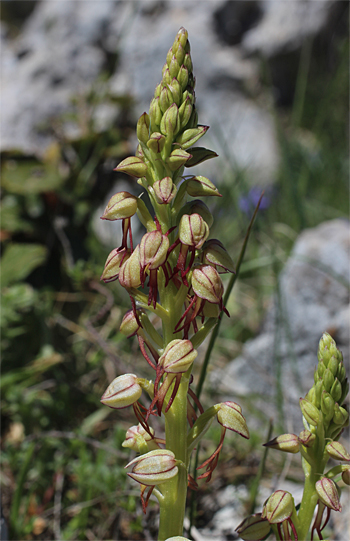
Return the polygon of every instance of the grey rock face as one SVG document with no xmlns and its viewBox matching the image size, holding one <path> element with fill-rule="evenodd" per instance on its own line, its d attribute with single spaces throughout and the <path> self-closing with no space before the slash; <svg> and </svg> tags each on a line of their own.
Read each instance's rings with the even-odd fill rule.
<svg viewBox="0 0 350 541">
<path fill-rule="evenodd" d="M 251 183 L 265 185 L 273 183 L 279 165 L 279 152 L 273 119 L 267 101 L 263 107 L 249 96 L 248 88 L 259 95 L 259 56 L 267 59 L 276 58 L 288 51 L 300 49 L 304 39 L 320 33 L 326 28 L 332 13 L 332 5 L 342 3 L 326 0 L 321 2 L 307 1 L 284 2 L 278 1 L 258 1 L 242 2 L 228 1 L 170 0 L 166 2 L 154 0 L 138 2 L 103 0 L 95 1 L 45 0 L 37 3 L 17 39 L 10 39 L 2 30 L 2 121 L 1 150 L 14 148 L 41 156 L 53 138 L 53 122 L 72 109 L 71 99 L 87 91 L 114 55 L 118 52 L 118 65 L 110 80 L 110 89 L 114 94 L 126 93 L 136 98 L 135 116 L 147 110 L 156 85 L 159 81 L 166 53 L 179 27 L 184 25 L 189 32 L 197 78 L 197 103 L 200 122 L 211 126 L 205 145 L 215 148 L 222 157 L 230 156 L 236 167 L 245 170 L 247 178 Z M 102 124 L 101 129 L 116 118 L 119 109 L 96 112 Z M 79 136 L 79 127 L 64 121 L 61 129 L 70 137 Z M 218 168 L 218 163 L 208 162 L 205 169 L 209 175 Z M 227 160 L 221 159 L 220 178 L 224 176 Z M 259 103 L 265 102 L 262 94 Z"/>
<path fill-rule="evenodd" d="M 53 0 L 38 3 L 34 11 L 25 24 L 19 37 L 12 41 L 3 36 L 2 75 L 2 129 L 1 140 L 2 150 L 19 149 L 24 153 L 42 155 L 52 138 L 50 124 L 54 118 L 70 110 L 72 97 L 87 90 L 102 70 L 105 59 L 104 50 L 96 45 L 115 7 L 115 2 L 62 2 Z"/>
<path fill-rule="evenodd" d="M 265 0 L 260 3 L 262 15 L 258 24 L 246 32 L 242 40 L 242 47 L 248 54 L 258 53 L 268 58 L 275 56 L 281 53 L 300 48 L 303 41 L 306 37 L 313 37 L 323 30 L 327 24 L 334 1 L 328 0 L 318 2 L 297 0 L 292 2 L 286 2 Z"/>
<path fill-rule="evenodd" d="M 254 339 L 246 343 L 240 356 L 233 361 L 225 368 L 224 373 L 213 375 L 213 380 L 227 396 L 253 396 L 256 411 L 261 410 L 266 420 L 270 416 L 278 420 L 282 406 L 277 407 L 279 392 L 283 394 L 283 411 L 288 431 L 302 429 L 298 399 L 306 393 L 313 383 L 313 372 L 317 362 L 317 352 L 318 342 L 323 332 L 330 332 L 334 337 L 347 365 L 349 358 L 349 328 L 350 310 L 349 306 L 350 232 L 350 223 L 346 220 L 334 220 L 322 224 L 315 228 L 304 231 L 299 237 L 279 281 L 280 297 L 275 299 L 267 315 L 263 332 Z"/>
</svg>

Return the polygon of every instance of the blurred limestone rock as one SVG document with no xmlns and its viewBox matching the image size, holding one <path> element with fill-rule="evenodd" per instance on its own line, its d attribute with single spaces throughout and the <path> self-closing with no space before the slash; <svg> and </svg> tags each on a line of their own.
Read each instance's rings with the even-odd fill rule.
<svg viewBox="0 0 350 541">
<path fill-rule="evenodd" d="M 33 12 L 25 22 L 18 36 L 14 38 L 7 34 L 5 26 L 2 31 L 2 95 L 1 150 L 19 149 L 23 153 L 36 155 L 41 157 L 54 137 L 54 123 L 58 124 L 59 129 L 65 129 L 62 115 L 72 110 L 71 100 L 87 91 L 105 67 L 107 54 L 99 43 L 110 18 L 117 5 L 113 2 L 84 2 L 47 0 L 37 3 Z M 72 134 L 73 126 L 67 124 L 68 131 Z"/>
<path fill-rule="evenodd" d="M 193 0 L 145 0 L 138 2 L 105 0 L 78 2 L 71 0 L 43 0 L 37 3 L 15 38 L 7 31 L 5 22 L 2 33 L 2 119 L 1 150 L 15 149 L 40 156 L 60 129 L 67 137 L 78 137 L 82 126 L 66 117 L 73 109 L 71 101 L 87 92 L 103 71 L 110 76 L 108 87 L 113 95 L 127 94 L 135 98 L 135 119 L 148 108 L 156 85 L 159 81 L 166 53 L 180 25 L 188 28 L 197 80 L 197 103 L 200 122 L 211 126 L 204 144 L 220 153 L 221 159 L 206 163 L 206 174 L 231 179 L 237 169 L 244 170 L 248 180 L 255 184 L 265 185 L 273 183 L 279 166 L 279 151 L 272 111 L 272 97 L 264 88 L 261 81 L 261 62 L 278 62 L 278 77 L 272 74 L 277 93 L 283 94 L 283 88 L 294 89 L 295 81 L 285 76 L 285 51 L 300 51 L 304 40 L 326 32 L 335 16 L 335 7 L 345 2 L 323 1 L 270 2 L 253 0 L 248 2 L 218 0 L 199 3 Z M 117 118 L 118 110 L 102 108 L 97 114 L 101 129 Z"/>
<path fill-rule="evenodd" d="M 337 2 L 330 0 L 326 0 L 319 2 L 298 0 L 291 2 L 272 2 L 269 0 L 265 0 L 258 3 L 261 13 L 258 24 L 247 30 L 242 39 L 242 47 L 248 54 L 257 53 L 262 54 L 265 58 L 270 58 L 287 51 L 300 49 L 305 38 L 313 37 L 326 29 L 333 14 L 334 6 Z"/>
<path fill-rule="evenodd" d="M 286 429 L 290 432 L 301 430 L 301 415 L 297 400 L 306 393 L 313 383 L 313 372 L 317 362 L 317 352 L 318 342 L 323 332 L 327 331 L 334 337 L 347 365 L 349 358 L 349 326 L 350 322 L 349 285 L 350 224 L 348 220 L 337 219 L 323 223 L 314 228 L 305 230 L 298 238 L 288 261 L 280 276 L 279 285 L 280 295 L 274 299 L 267 314 L 262 333 L 245 344 L 241 355 L 229 363 L 222 372 L 211 374 L 211 384 L 227 397 L 254 397 L 254 409 L 256 414 L 263 416 L 265 426 L 268 416 L 280 421 L 282 412 L 287 424 Z M 277 408 L 279 392 L 284 396 Z"/>
<path fill-rule="evenodd" d="M 338 33 L 348 35 L 347 23 L 348 19 L 348 2 L 341 0 L 304 1 L 300 0 L 290 2 L 265 0 L 258 3 L 262 14 L 257 25 L 249 29 L 244 35 L 241 42 L 241 48 L 247 56 L 257 55 L 263 58 L 268 70 L 275 102 L 280 106 L 289 107 L 293 105 L 294 96 L 300 64 L 307 61 L 307 55 L 312 51 L 315 63 L 320 56 L 327 56 L 329 69 L 336 56 L 336 38 Z"/>
<path fill-rule="evenodd" d="M 220 23 L 216 22 L 216 10 L 226 2 L 202 2 L 199 10 L 198 2 L 178 0 L 167 2 L 143 2 L 141 7 L 131 19 L 129 31 L 124 33 L 120 42 L 120 66 L 111 80 L 111 87 L 114 92 L 121 92 L 131 88 L 138 104 L 138 114 L 148 110 L 155 86 L 161 78 L 161 71 L 171 39 L 182 25 L 188 30 L 196 80 L 197 108 L 200 122 L 211 127 L 203 143 L 206 147 L 215 149 L 222 158 L 211 162 L 206 162 L 205 169 L 209 176 L 218 172 L 218 166 L 222 169 L 218 175 L 221 179 L 230 172 L 232 177 L 232 162 L 240 169 L 245 169 L 248 177 L 253 178 L 256 184 L 265 184 L 273 182 L 279 162 L 277 143 L 273 119 L 268 107 L 260 107 L 247 89 L 256 89 L 259 81 L 259 65 L 256 59 L 243 57 L 240 47 L 230 46 L 220 41 Z M 199 166 L 194 172 L 203 172 L 203 168 Z"/>
</svg>

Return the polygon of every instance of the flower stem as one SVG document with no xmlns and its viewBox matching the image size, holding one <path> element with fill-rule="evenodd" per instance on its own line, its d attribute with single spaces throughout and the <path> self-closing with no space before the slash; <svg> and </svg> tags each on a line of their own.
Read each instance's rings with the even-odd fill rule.
<svg viewBox="0 0 350 541">
<path fill-rule="evenodd" d="M 182 536 L 186 502 L 187 488 L 187 470 L 183 467 L 179 467 L 178 475 L 162 485 L 163 499 L 160 503 L 160 521 L 158 541 L 162 541 L 173 536 Z M 166 448 L 174 453 L 177 460 L 187 464 L 187 396 L 191 367 L 187 373 L 183 374 L 179 388 L 171 408 L 165 415 Z M 161 284 L 159 290 L 161 306 L 167 311 L 168 318 L 163 320 L 163 334 L 164 348 L 173 340 L 180 337 L 181 333 L 174 333 L 174 329 L 181 316 L 182 306 L 174 302 L 177 289 L 171 281 L 166 288 Z"/>
<path fill-rule="evenodd" d="M 315 487 L 316 482 L 319 477 L 313 470 L 303 457 L 305 478 L 303 495 L 298 515 L 299 528 L 298 529 L 298 538 L 302 539 L 306 539 L 309 531 L 315 508 L 318 500 L 318 496 Z"/>
</svg>

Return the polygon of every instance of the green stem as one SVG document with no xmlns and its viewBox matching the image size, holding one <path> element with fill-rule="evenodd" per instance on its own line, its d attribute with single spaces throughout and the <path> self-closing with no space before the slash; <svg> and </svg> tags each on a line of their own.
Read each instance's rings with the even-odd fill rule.
<svg viewBox="0 0 350 541">
<path fill-rule="evenodd" d="M 162 541 L 173 536 L 182 536 L 187 492 L 187 468 L 179 466 L 178 475 L 162 485 L 163 498 L 160 502 L 160 522 L 158 540 Z M 186 373 L 182 375 L 180 386 L 170 410 L 165 415 L 166 448 L 174 453 L 176 458 L 187 465 L 187 395 L 191 371 L 191 367 Z M 163 332 L 164 348 L 173 340 L 181 337 L 181 333 L 173 333 L 174 328 L 181 316 L 182 305 L 178 305 L 173 302 L 178 289 L 170 282 L 165 289 L 163 282 L 159 288 L 160 302 L 168 317 L 163 319 Z"/>
<path fill-rule="evenodd" d="M 314 512 L 318 499 L 318 495 L 315 487 L 316 483 L 322 476 L 326 465 L 328 461 L 328 456 L 324 456 L 325 439 L 324 436 L 324 428 L 321 415 L 321 418 L 316 430 L 317 439 L 316 440 L 314 446 L 309 449 L 303 449 L 308 458 L 302 457 L 302 463 L 305 479 L 303 495 L 298 514 L 298 539 L 306 539 L 308 534 L 313 517 Z"/>
<path fill-rule="evenodd" d="M 168 538 L 174 536 L 182 536 L 186 502 L 187 488 L 187 470 L 183 467 L 178 467 L 178 475 L 162 485 L 163 500 L 160 504 L 160 524 L 159 528 L 158 541 L 164 541 Z M 189 382 L 189 376 L 183 375 L 178 392 L 169 412 L 165 416 L 166 448 L 174 453 L 176 458 L 186 464 L 187 460 L 187 393 Z"/>
<path fill-rule="evenodd" d="M 314 472 L 310 465 L 303 458 L 304 464 L 305 479 L 303 495 L 298 515 L 299 524 L 298 533 L 298 539 L 307 539 L 307 537 L 313 517 L 314 511 L 318 500 L 318 496 L 315 487 L 316 482 L 320 476 Z"/>
</svg>

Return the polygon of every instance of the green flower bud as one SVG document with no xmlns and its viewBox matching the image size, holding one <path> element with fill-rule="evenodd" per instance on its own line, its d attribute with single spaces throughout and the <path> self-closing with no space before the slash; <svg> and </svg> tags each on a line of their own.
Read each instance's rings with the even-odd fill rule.
<svg viewBox="0 0 350 541">
<path fill-rule="evenodd" d="M 331 371 L 327 368 L 324 373 L 323 378 L 323 383 L 324 389 L 325 391 L 329 392 L 334 382 L 334 377 Z"/>
<path fill-rule="evenodd" d="M 172 181 L 171 177 L 164 177 L 163 179 L 156 181 L 153 185 L 153 189 L 159 204 L 168 204 L 175 196 L 177 191 L 176 186 Z"/>
<path fill-rule="evenodd" d="M 193 270 L 191 282 L 192 288 L 195 294 L 199 297 L 213 304 L 220 304 L 224 290 L 224 288 L 220 277 L 217 271 L 212 266 L 206 265 L 201 265 Z"/>
<path fill-rule="evenodd" d="M 338 369 L 336 375 L 341 383 L 343 383 L 346 377 L 346 370 L 344 365 L 343 362 L 340 362 L 338 366 Z"/>
<path fill-rule="evenodd" d="M 306 430 L 301 431 L 298 438 L 300 443 L 304 446 L 310 448 L 308 447 L 312 447 L 316 439 L 316 435 L 308 430 L 304 429 Z"/>
<path fill-rule="evenodd" d="M 122 409 L 135 403 L 140 397 L 142 393 L 142 389 L 138 382 L 138 378 L 133 374 L 125 374 L 114 379 L 101 398 L 102 403 L 114 409 Z"/>
<path fill-rule="evenodd" d="M 158 131 L 162 118 L 162 113 L 159 102 L 160 98 L 158 97 L 153 99 L 152 100 L 150 106 L 149 113 L 151 132 Z"/>
<path fill-rule="evenodd" d="M 309 424 L 316 427 L 319 421 L 319 412 L 317 408 L 310 402 L 306 399 L 300 398 L 299 403 L 302 413 L 304 417 Z"/>
<path fill-rule="evenodd" d="M 320 378 L 314 386 L 315 390 L 315 404 L 317 408 L 320 408 L 322 391 L 323 391 L 323 382 Z"/>
<path fill-rule="evenodd" d="M 188 86 L 187 88 L 182 94 L 182 102 L 186 101 L 187 99 L 188 97 L 192 106 L 195 102 L 195 98 L 193 94 L 194 93 L 189 92 L 190 88 Z"/>
<path fill-rule="evenodd" d="M 140 157 L 132 156 L 123 160 L 113 171 L 122 172 L 138 178 L 144 177 L 147 171 L 147 166 Z"/>
<path fill-rule="evenodd" d="M 154 98 L 155 98 L 159 97 L 162 89 L 162 85 L 163 84 L 159 83 L 156 88 L 154 94 Z"/>
<path fill-rule="evenodd" d="M 100 279 L 106 283 L 114 281 L 118 278 L 120 270 L 121 265 L 129 258 L 131 254 L 130 250 L 117 248 L 112 250 L 108 256 L 106 262 L 103 272 Z"/>
<path fill-rule="evenodd" d="M 139 323 L 136 318 L 133 310 L 129 310 L 124 316 L 119 329 L 121 333 L 128 337 L 133 335 L 134 334 L 138 331 L 140 327 Z"/>
<path fill-rule="evenodd" d="M 143 150 L 140 143 L 137 147 L 136 149 L 135 156 L 143 161 L 144 161 L 145 158 Z"/>
<path fill-rule="evenodd" d="M 157 230 L 154 230 L 144 235 L 141 240 L 140 245 L 140 263 L 143 270 L 153 270 L 159 268 L 165 261 L 167 257 L 167 253 L 169 246 L 169 241 L 168 237 Z"/>
<path fill-rule="evenodd" d="M 165 449 L 157 449 L 137 457 L 128 464 L 125 468 L 132 466 L 132 471 L 128 475 L 141 484 L 148 486 L 158 485 L 167 481 L 177 475 L 178 471 L 177 462 L 174 453 Z"/>
<path fill-rule="evenodd" d="M 231 272 L 231 273 L 235 272 L 234 269 L 234 263 L 221 242 L 216 239 L 208 239 L 204 244 L 202 249 L 203 259 L 203 263 L 213 265 L 219 273 Z"/>
<path fill-rule="evenodd" d="M 191 117 L 193 109 L 193 105 L 189 96 L 182 102 L 182 103 L 179 109 L 180 120 L 181 130 L 184 130 L 188 123 Z"/>
<path fill-rule="evenodd" d="M 174 51 L 175 53 L 180 45 L 181 45 L 183 49 L 186 49 L 186 52 L 189 52 L 190 47 L 188 39 L 188 34 L 187 30 L 183 27 L 181 27 L 178 32 L 175 38 L 173 46 Z"/>
<path fill-rule="evenodd" d="M 175 339 L 168 344 L 158 362 L 159 366 L 163 367 L 167 373 L 184 373 L 189 369 L 198 354 L 196 350 L 194 349 L 191 341 L 186 339 Z"/>
<path fill-rule="evenodd" d="M 349 454 L 341 443 L 337 441 L 333 441 L 333 442 L 327 444 L 326 446 L 326 450 L 330 457 L 336 460 L 342 461 L 346 461 L 350 462 L 350 454 Z"/>
<path fill-rule="evenodd" d="M 136 131 L 138 140 L 143 143 L 146 144 L 149 138 L 149 132 L 150 120 L 148 115 L 145 111 L 140 117 L 137 123 L 137 126 Z"/>
<path fill-rule="evenodd" d="M 341 426 L 345 426 L 349 418 L 349 415 L 347 411 L 344 407 L 339 406 L 339 404 L 335 402 L 334 409 L 333 422 L 337 425 Z"/>
<path fill-rule="evenodd" d="M 220 404 L 220 408 L 217 414 L 217 419 L 220 424 L 225 428 L 235 432 L 247 439 L 249 439 L 249 431 L 244 417 L 241 412 L 241 407 L 237 403 L 230 401 Z"/>
<path fill-rule="evenodd" d="M 192 246 L 196 248 L 196 249 L 200 249 L 209 235 L 209 228 L 207 224 L 200 215 L 195 213 L 196 214 L 186 215 L 188 214 L 183 215 L 180 221 L 179 228 L 179 238 L 181 243 L 188 246 Z"/>
<path fill-rule="evenodd" d="M 167 86 L 171 83 L 172 79 L 172 77 L 170 73 L 170 71 L 168 67 L 167 66 L 163 73 L 162 80 L 162 85 L 165 86 L 165 85 Z"/>
<path fill-rule="evenodd" d="M 210 126 L 201 126 L 191 129 L 187 129 L 176 138 L 176 143 L 180 144 L 183 149 L 187 149 L 197 142 L 208 130 Z M 202 177 L 203 179 L 206 177 Z M 212 185 L 215 189 L 214 185 Z M 210 181 L 209 182 L 211 185 Z"/>
<path fill-rule="evenodd" d="M 158 132 L 153 132 L 149 139 L 147 143 L 148 148 L 153 152 L 157 154 L 161 152 L 163 150 L 165 143 L 165 136 Z"/>
<path fill-rule="evenodd" d="M 189 74 L 190 73 L 191 73 L 193 69 L 192 61 L 191 58 L 190 54 L 187 53 L 185 56 L 183 63 L 183 64 L 187 69 Z"/>
<path fill-rule="evenodd" d="M 239 537 L 245 541 L 260 541 L 264 539 L 268 535 L 270 531 L 270 527 L 269 523 L 266 519 L 262 518 L 261 513 L 257 513 L 248 517 L 236 528 L 236 532 L 238 533 Z"/>
<path fill-rule="evenodd" d="M 169 167 L 172 171 L 176 171 L 178 169 L 182 166 L 186 164 L 191 157 L 191 154 L 188 153 L 184 150 L 180 149 L 176 149 L 171 152 L 171 153 L 169 157 L 167 158 L 166 162 Z"/>
<path fill-rule="evenodd" d="M 335 380 L 331 388 L 330 393 L 330 394 L 335 402 L 339 402 L 342 396 L 342 386 L 338 379 L 336 377 Z"/>
<path fill-rule="evenodd" d="M 321 401 L 321 410 L 324 415 L 324 421 L 327 425 L 332 419 L 334 414 L 334 401 L 330 394 L 325 391 L 322 392 Z"/>
<path fill-rule="evenodd" d="M 314 404 L 317 408 L 316 399 L 315 387 L 313 386 L 308 392 L 305 398 L 310 402 Z"/>
<path fill-rule="evenodd" d="M 119 274 L 119 281 L 122 286 L 126 288 L 138 288 L 141 284 L 140 272 L 141 268 L 140 263 L 140 249 L 139 244 L 133 252 L 130 257 L 126 262 L 122 264 Z"/>
<path fill-rule="evenodd" d="M 188 194 L 193 197 L 216 196 L 222 197 L 221 195 L 216 187 L 210 180 L 205 177 L 201 176 L 195 176 L 197 177 L 190 178 L 187 183 L 186 189 Z"/>
<path fill-rule="evenodd" d="M 168 51 L 166 58 L 166 66 L 169 66 L 170 63 L 174 53 L 173 48 L 172 46 Z"/>
<path fill-rule="evenodd" d="M 176 104 L 178 106 L 180 105 L 182 96 L 182 91 L 181 86 L 177 79 L 173 78 L 170 85 L 169 84 L 169 88 L 173 97 L 173 100 Z M 180 115 L 180 110 L 179 113 Z M 181 116 L 180 119 L 181 121 Z"/>
<path fill-rule="evenodd" d="M 278 524 L 290 518 L 292 514 L 295 509 L 294 502 L 292 495 L 288 492 L 281 490 L 277 490 L 270 496 L 265 505 L 263 509 L 262 518 L 266 518 L 270 524 Z"/>
<path fill-rule="evenodd" d="M 329 508 L 336 511 L 341 511 L 342 507 L 340 501 L 337 487 L 333 480 L 329 479 L 323 476 L 318 482 L 317 480 L 315 487 L 318 495 L 323 504 Z"/>
<path fill-rule="evenodd" d="M 179 43 L 176 51 L 175 56 L 179 66 L 180 66 L 183 64 L 184 58 L 186 53 L 184 47 Z"/>
<path fill-rule="evenodd" d="M 342 473 L 342 479 L 345 484 L 349 486 L 350 484 L 350 466 L 347 466 L 346 469 L 343 470 Z M 345 468 L 345 465 L 344 467 Z"/>
<path fill-rule="evenodd" d="M 318 355 L 318 359 L 323 361 L 326 367 L 327 367 L 330 360 L 332 356 L 335 356 L 339 363 L 342 361 L 342 356 L 341 352 L 337 349 L 336 344 L 334 340 L 328 333 L 324 333 L 319 343 Z"/>
<path fill-rule="evenodd" d="M 349 383 L 347 378 L 343 381 L 342 386 L 342 394 L 341 398 L 339 402 L 341 404 L 343 404 L 348 394 L 349 390 Z"/>
<path fill-rule="evenodd" d="M 180 124 L 179 111 L 177 106 L 174 102 L 165 112 L 162 117 L 160 124 L 160 130 L 162 134 L 167 136 L 174 137 L 179 132 L 180 128 Z"/>
<path fill-rule="evenodd" d="M 339 368 L 340 364 L 338 360 L 335 356 L 332 356 L 330 360 L 329 359 L 328 367 L 327 367 L 332 373 L 334 377 L 336 376 Z"/>
<path fill-rule="evenodd" d="M 133 450 L 137 452 L 141 452 L 141 449 L 146 447 L 149 451 L 158 449 L 159 447 L 155 440 L 154 436 L 154 430 L 149 426 L 150 434 L 140 425 L 130 427 L 126 433 L 126 437 L 123 443 L 122 442 L 122 447 L 128 448 Z"/>
<path fill-rule="evenodd" d="M 175 55 L 173 55 L 169 64 L 169 71 L 172 78 L 177 77 L 180 67 L 180 65 Z"/>
<path fill-rule="evenodd" d="M 171 92 L 168 87 L 169 86 L 163 86 L 159 98 L 159 104 L 162 112 L 165 113 L 165 112 L 174 102 L 174 100 Z"/>
<path fill-rule="evenodd" d="M 199 164 L 209 159 L 214 158 L 218 156 L 215 152 L 202 147 L 197 147 L 189 149 L 193 157 L 187 162 L 186 167 L 191 167 Z"/>
<path fill-rule="evenodd" d="M 294 454 L 299 452 L 300 443 L 298 437 L 294 434 L 284 434 L 279 436 L 264 444 L 264 446 L 286 452 L 289 452 Z"/>
<path fill-rule="evenodd" d="M 319 378 L 323 378 L 323 376 L 326 370 L 326 367 L 322 360 L 321 360 L 318 365 L 317 370 L 318 376 Z"/>
<path fill-rule="evenodd" d="M 128 192 L 123 191 L 116 194 L 112 196 L 107 205 L 101 219 L 111 221 L 129 218 L 135 214 L 137 210 L 137 198 Z"/>
<path fill-rule="evenodd" d="M 184 65 L 181 65 L 177 74 L 177 79 L 179 82 L 183 91 L 186 89 L 189 77 L 188 70 Z"/>
<path fill-rule="evenodd" d="M 209 209 L 205 203 L 198 199 L 196 199 L 185 204 L 182 208 L 177 217 L 177 223 L 179 223 L 183 215 L 188 214 L 199 214 L 204 220 L 208 224 L 209 228 L 212 226 L 214 220 L 212 215 Z"/>
</svg>

